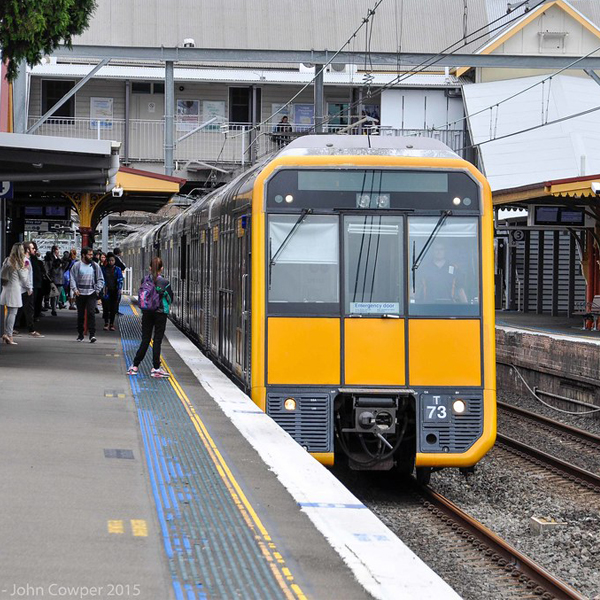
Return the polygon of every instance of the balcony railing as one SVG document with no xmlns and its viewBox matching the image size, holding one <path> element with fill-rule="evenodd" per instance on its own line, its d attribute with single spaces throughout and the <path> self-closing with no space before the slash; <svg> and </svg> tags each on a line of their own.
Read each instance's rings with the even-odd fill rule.
<svg viewBox="0 0 600 600">
<path fill-rule="evenodd" d="M 195 131 L 199 124 L 176 121 L 174 125 L 175 148 L 174 159 L 184 167 L 195 162 L 214 164 L 250 164 L 257 158 L 278 150 L 293 139 L 308 132 L 309 128 L 306 124 L 291 124 L 292 130 L 289 135 L 275 133 L 275 124 L 262 126 L 260 130 L 253 130 L 251 124 L 225 123 L 212 123 L 202 129 Z M 110 140 L 121 142 L 121 158 L 131 162 L 162 162 L 164 158 L 164 120 L 129 120 L 129 140 L 126 157 L 125 139 L 126 121 L 118 119 L 107 121 L 73 118 L 50 118 L 36 130 L 34 134 L 60 137 Z M 462 149 L 465 145 L 463 130 L 445 130 L 437 131 L 412 129 L 406 130 L 382 127 L 370 129 L 372 133 L 389 136 L 435 137 L 462 155 Z M 326 133 L 336 133 L 343 126 L 325 126 Z M 30 117 L 29 124 L 34 124 L 40 117 Z M 359 132 L 351 129 L 348 134 L 354 134 Z"/>
</svg>

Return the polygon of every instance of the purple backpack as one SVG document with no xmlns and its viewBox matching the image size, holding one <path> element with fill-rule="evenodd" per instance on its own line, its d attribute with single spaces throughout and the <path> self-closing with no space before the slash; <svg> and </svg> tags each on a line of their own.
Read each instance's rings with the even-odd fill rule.
<svg viewBox="0 0 600 600">
<path fill-rule="evenodd" d="M 143 280 L 138 293 L 138 303 L 141 309 L 155 311 L 160 307 L 160 297 L 156 289 L 155 283 L 150 275 L 147 275 Z"/>
</svg>

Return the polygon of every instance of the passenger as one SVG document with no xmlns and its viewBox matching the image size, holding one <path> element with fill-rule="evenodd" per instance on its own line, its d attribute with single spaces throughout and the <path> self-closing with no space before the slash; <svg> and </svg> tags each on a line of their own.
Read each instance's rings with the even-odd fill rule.
<svg viewBox="0 0 600 600">
<path fill-rule="evenodd" d="M 153 286 L 158 295 L 157 309 L 142 308 L 142 339 L 133 362 L 128 371 L 128 375 L 137 375 L 139 366 L 147 351 L 154 329 L 153 348 L 153 367 L 151 371 L 151 376 L 157 378 L 169 377 L 169 373 L 160 366 L 161 354 L 161 346 L 166 326 L 167 318 L 173 298 L 173 294 L 170 283 L 162 276 L 163 266 L 161 258 L 155 257 L 151 260 L 150 273 L 142 281 L 141 293 L 144 286 L 151 295 Z"/>
<path fill-rule="evenodd" d="M 94 250 L 93 253 L 93 261 L 97 264 L 99 264 L 100 258 L 100 251 L 98 250 Z"/>
<path fill-rule="evenodd" d="M 118 311 L 120 293 L 123 286 L 123 275 L 121 269 L 115 266 L 115 257 L 113 253 L 109 252 L 106 256 L 106 265 L 102 267 L 105 284 L 102 298 L 104 326 L 104 330 L 115 331 L 115 317 Z"/>
<path fill-rule="evenodd" d="M 51 311 L 52 316 L 57 316 L 56 307 L 59 306 L 59 308 L 63 308 L 66 298 L 66 297 L 63 285 L 64 281 L 64 271 L 63 262 L 60 258 L 59 253 L 59 249 L 56 245 L 51 248 L 51 258 L 49 272 L 51 282 L 55 285 L 58 292 L 57 296 L 50 296 Z M 63 302 L 61 302 L 61 298 L 65 298 Z"/>
<path fill-rule="evenodd" d="M 18 345 L 13 339 L 15 320 L 19 309 L 22 305 L 22 290 L 25 289 L 30 296 L 33 292 L 29 282 L 29 273 L 25 266 L 25 253 L 21 243 L 17 243 L 13 245 L 11 252 L 2 265 L 1 275 L 2 285 L 2 291 L 0 295 L 0 305 L 5 306 L 7 311 L 5 325 L 5 332 L 2 337 L 3 342 L 10 345 Z"/>
<path fill-rule="evenodd" d="M 76 302 L 78 314 L 77 324 L 78 334 L 77 341 L 83 341 L 84 337 L 84 320 L 87 311 L 87 324 L 90 343 L 96 343 L 95 330 L 95 309 L 98 298 L 104 287 L 104 281 L 102 272 L 100 268 L 93 260 L 93 250 L 87 246 L 81 249 L 81 261 L 76 262 L 70 269 L 70 284 L 72 296 L 76 297 Z"/>
<path fill-rule="evenodd" d="M 119 247 L 115 247 L 113 251 L 113 253 L 115 257 L 115 262 L 116 266 L 120 268 L 123 272 L 126 268 L 126 266 L 121 257 L 121 251 Z"/>
<path fill-rule="evenodd" d="M 51 309 L 50 302 L 50 296 L 51 288 L 50 284 L 51 282 L 50 273 L 52 261 L 52 251 L 47 251 L 44 258 L 43 262 L 44 272 L 44 280 L 48 282 L 48 286 L 44 285 L 43 293 L 44 292 L 43 310 L 44 312 Z"/>
<path fill-rule="evenodd" d="M 39 251 L 36 242 L 32 240 L 31 245 L 33 249 L 30 255 L 33 277 L 33 284 L 34 292 L 33 296 L 34 318 L 34 322 L 38 321 L 42 311 L 43 296 L 43 292 L 45 280 L 44 276 L 45 272 L 42 262 L 39 257 Z"/>
<path fill-rule="evenodd" d="M 99 264 L 102 268 L 103 267 L 107 266 L 107 254 L 103 252 L 100 252 Z"/>
<path fill-rule="evenodd" d="M 22 289 L 22 305 L 17 316 L 17 321 L 28 328 L 29 334 L 33 337 L 40 338 L 45 337 L 35 330 L 34 319 L 34 271 L 32 254 L 35 258 L 35 249 L 32 242 L 22 242 L 25 257 L 24 263 L 28 276 L 28 285 Z"/>
<path fill-rule="evenodd" d="M 288 116 L 283 116 L 278 124 L 274 127 L 274 133 L 279 134 L 290 133 L 292 132 L 292 128 L 288 121 Z M 283 147 L 291 141 L 291 136 L 285 135 L 275 135 L 275 140 L 279 147 Z"/>
<path fill-rule="evenodd" d="M 432 251 L 432 259 L 422 265 L 424 271 L 421 280 L 421 288 L 418 296 L 421 302 L 430 304 L 443 303 L 468 303 L 464 285 L 463 277 L 459 268 L 448 261 L 446 257 L 446 248 L 443 242 L 438 241 L 433 244 Z"/>
<path fill-rule="evenodd" d="M 72 267 L 77 261 L 77 252 L 75 248 L 72 248 L 69 254 L 68 252 L 66 258 L 63 254 L 63 263 L 64 267 L 63 284 L 67 301 L 69 302 L 69 310 L 77 310 L 75 304 L 75 300 L 71 292 L 70 279 L 70 271 Z"/>
</svg>

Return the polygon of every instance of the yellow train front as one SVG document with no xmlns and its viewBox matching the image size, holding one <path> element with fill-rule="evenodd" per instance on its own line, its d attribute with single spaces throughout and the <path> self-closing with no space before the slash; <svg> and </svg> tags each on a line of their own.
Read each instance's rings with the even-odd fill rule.
<svg viewBox="0 0 600 600">
<path fill-rule="evenodd" d="M 333 464 L 334 453 L 344 452 L 355 469 L 398 469 L 427 475 L 431 467 L 472 467 L 494 443 L 496 427 L 493 280 L 493 224 L 490 187 L 480 172 L 440 143 L 429 139 L 352 136 L 309 136 L 295 141 L 253 177 L 251 209 L 251 397 L 294 439 L 325 464 Z"/>
</svg>

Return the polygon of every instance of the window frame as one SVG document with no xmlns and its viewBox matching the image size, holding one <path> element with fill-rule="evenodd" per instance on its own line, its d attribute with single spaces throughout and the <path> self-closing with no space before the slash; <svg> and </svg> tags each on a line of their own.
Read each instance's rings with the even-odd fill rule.
<svg viewBox="0 0 600 600">
<path fill-rule="evenodd" d="M 75 87 L 77 81 L 69 79 L 48 78 L 40 80 L 40 104 L 41 114 L 44 115 L 67 93 Z M 45 106 L 45 100 L 47 102 L 47 91 L 45 94 L 45 86 L 49 83 L 68 83 L 72 84 L 69 90 L 64 93 L 50 106 Z M 73 122 L 76 117 L 77 111 L 76 98 L 78 94 L 74 94 L 65 104 L 58 109 L 60 111 L 64 106 L 68 106 L 72 108 L 72 116 L 67 116 L 57 115 L 54 113 L 50 118 L 50 120 L 58 120 L 65 121 L 67 123 Z"/>
</svg>

